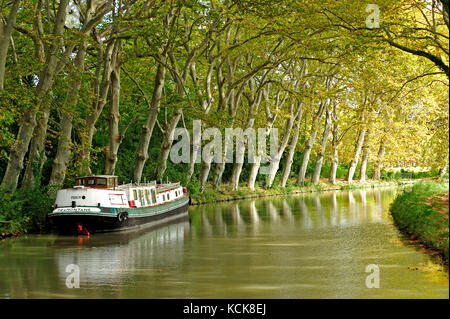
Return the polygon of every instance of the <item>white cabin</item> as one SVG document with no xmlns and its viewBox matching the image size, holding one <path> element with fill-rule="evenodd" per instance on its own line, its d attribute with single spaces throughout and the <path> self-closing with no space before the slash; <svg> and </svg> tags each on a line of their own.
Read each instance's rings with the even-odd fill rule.
<svg viewBox="0 0 450 319">
<path fill-rule="evenodd" d="M 118 185 L 118 180 L 117 176 L 103 175 L 89 176 L 77 178 L 74 188 L 62 189 L 58 191 L 55 204 L 55 208 L 70 207 L 99 207 L 122 208 L 134 208 L 154 206 L 175 200 L 185 196 L 186 190 L 178 183 L 174 183 L 158 184 L 154 181 L 149 183 L 137 184 L 130 183 L 122 185 Z"/>
</svg>

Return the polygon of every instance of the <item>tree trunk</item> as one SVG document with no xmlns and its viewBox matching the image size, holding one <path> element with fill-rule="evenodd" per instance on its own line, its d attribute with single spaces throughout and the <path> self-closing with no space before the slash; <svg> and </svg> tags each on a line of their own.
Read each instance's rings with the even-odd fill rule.
<svg viewBox="0 0 450 319">
<path fill-rule="evenodd" d="M 382 138 L 378 152 L 377 157 L 377 159 L 375 163 L 373 178 L 375 180 L 380 180 L 381 176 L 382 162 L 384 156 L 385 150 L 385 143 L 384 138 Z"/>
<path fill-rule="evenodd" d="M 359 133 L 358 136 L 357 142 L 355 148 L 354 156 L 350 164 L 350 165 L 347 176 L 347 180 L 349 184 L 352 183 L 354 174 L 358 163 L 359 157 L 362 147 L 364 140 L 366 129 L 362 128 Z"/>
<path fill-rule="evenodd" d="M 445 162 L 445 163 L 440 170 L 439 177 L 442 178 L 446 175 L 449 164 L 449 160 L 448 155 Z"/>
<path fill-rule="evenodd" d="M 365 136 L 364 141 L 363 149 L 362 160 L 360 170 L 360 183 L 365 183 L 366 181 L 366 174 L 368 158 L 370 153 L 369 143 L 370 133 L 370 129 L 368 129 Z"/>
<path fill-rule="evenodd" d="M 290 174 L 297 143 L 298 142 L 299 134 L 301 123 L 302 115 L 303 111 L 301 109 L 300 112 L 298 116 L 296 129 L 293 137 L 290 144 L 289 149 L 288 155 L 286 159 L 286 162 L 284 166 L 281 178 L 281 187 L 285 187 Z"/>
<path fill-rule="evenodd" d="M 203 192 L 208 178 L 211 166 L 211 162 L 209 161 L 203 161 L 202 164 L 200 172 L 200 191 Z"/>
<path fill-rule="evenodd" d="M 307 141 L 304 148 L 301 166 L 300 168 L 298 177 L 297 182 L 299 185 L 303 185 L 309 160 L 310 156 L 316 136 L 317 132 L 316 128 L 315 127 L 311 133 L 310 137 Z"/>
<path fill-rule="evenodd" d="M 267 177 L 266 184 L 267 187 L 272 187 L 276 174 L 278 171 L 280 162 L 286 148 L 288 144 L 291 133 L 295 120 L 295 118 L 299 116 L 300 112 L 295 116 L 292 113 L 290 118 L 286 122 L 284 131 L 283 135 L 283 139 L 276 155 L 270 162 L 269 173 Z"/>
<path fill-rule="evenodd" d="M 242 170 L 242 169 L 244 162 L 242 157 L 242 161 L 237 160 L 238 156 L 238 154 L 243 153 L 241 154 L 245 153 L 245 143 L 241 143 L 243 144 L 239 146 L 237 144 L 236 149 L 236 161 L 233 166 L 231 180 L 232 190 L 237 191 L 239 186 L 239 181 Z M 255 120 L 254 118 L 249 118 L 247 124 L 246 129 L 252 128 Z"/>
<path fill-rule="evenodd" d="M 81 148 L 78 161 L 80 162 L 80 171 L 77 173 L 81 175 L 86 174 L 90 174 L 90 152 L 92 145 L 93 137 L 96 131 L 95 126 L 99 117 L 102 112 L 104 107 L 107 102 L 107 96 L 111 82 L 111 78 L 112 58 L 115 45 L 113 43 L 109 43 L 105 51 L 100 54 L 100 60 L 97 65 L 96 76 L 94 86 L 94 94 L 95 98 L 92 104 L 92 108 L 88 112 L 86 119 L 86 123 L 82 136 Z M 103 66 L 103 72 L 101 71 Z"/>
<path fill-rule="evenodd" d="M 253 191 L 255 190 L 255 186 L 256 180 L 260 166 L 261 162 L 261 156 L 255 156 L 255 161 L 252 165 L 250 170 L 249 177 L 248 185 L 251 190 Z"/>
<path fill-rule="evenodd" d="M 151 102 L 151 106 L 149 110 L 149 114 L 145 123 L 142 129 L 138 146 L 136 153 L 133 172 L 133 177 L 136 182 L 140 182 L 144 166 L 148 158 L 148 149 L 149 145 L 152 135 L 155 124 L 157 120 L 157 116 L 159 112 L 161 98 L 165 80 L 166 70 L 163 65 L 159 64 L 157 68 L 153 93 Z"/>
<path fill-rule="evenodd" d="M 20 0 L 14 0 L 10 9 L 9 15 L 5 25 L 3 21 L 3 17 L 0 12 L 0 91 L 3 90 L 4 84 L 5 69 L 7 56 L 9 45 L 11 38 L 12 32 L 16 21 L 17 13 L 18 13 Z"/>
<path fill-rule="evenodd" d="M 33 189 L 40 180 L 36 180 L 35 178 L 40 176 L 40 173 L 45 162 L 47 158 L 45 152 L 45 142 L 48 125 L 48 122 L 50 114 L 50 106 L 49 104 L 42 110 L 40 115 L 37 120 L 37 124 L 34 130 L 34 135 L 31 141 L 27 164 L 22 183 L 22 188 L 29 189 Z"/>
<path fill-rule="evenodd" d="M 320 121 L 324 111 L 327 105 L 327 101 L 322 101 L 320 105 L 319 109 L 317 113 L 313 115 L 313 123 L 310 136 L 306 143 L 303 153 L 302 163 L 300 168 L 298 177 L 297 182 L 299 185 L 303 185 L 310 156 L 317 133 Z"/>
<path fill-rule="evenodd" d="M 113 67 L 111 74 L 111 82 L 110 103 L 108 113 L 108 124 L 109 129 L 108 140 L 108 144 L 105 150 L 105 174 L 110 175 L 114 175 L 116 165 L 118 158 L 117 153 L 122 140 L 119 130 L 119 126 L 120 114 L 119 110 L 120 102 L 120 49 L 121 44 L 119 43 L 116 51 L 114 54 L 112 63 Z"/>
<path fill-rule="evenodd" d="M 323 163 L 324 155 L 326 148 L 326 146 L 331 128 L 331 112 L 326 111 L 326 121 L 322 139 L 321 142 L 319 151 L 317 157 L 314 171 L 312 179 L 312 181 L 314 185 L 318 185 L 320 180 L 320 176 Z"/>
<path fill-rule="evenodd" d="M 195 169 L 195 165 L 199 156 L 201 160 L 201 140 L 202 134 L 201 130 L 201 121 L 198 121 L 200 124 L 197 128 L 196 121 L 198 120 L 194 120 L 193 136 L 193 140 L 192 144 L 193 146 L 190 161 L 188 175 L 187 179 L 189 180 L 191 179 Z M 208 170 L 208 175 L 209 173 L 209 168 Z"/>
<path fill-rule="evenodd" d="M 331 163 L 329 180 L 334 186 L 336 183 L 336 174 L 339 162 L 338 156 L 339 134 L 339 125 L 337 120 L 336 105 L 334 105 L 333 108 L 333 138 L 332 142 Z"/>
<path fill-rule="evenodd" d="M 175 109 L 171 119 L 164 132 L 163 139 L 157 161 L 158 165 L 157 166 L 157 180 L 161 180 L 163 176 L 167 166 L 167 161 L 173 141 L 174 133 L 182 114 L 182 108 Z"/>
<path fill-rule="evenodd" d="M 27 152 L 28 148 L 36 122 L 36 112 L 25 112 L 25 113 L 16 138 L 16 141 L 11 148 L 10 153 L 10 158 L 7 165 L 6 171 L 2 180 L 0 187 L 0 191 L 13 192 L 16 190 L 18 183 L 19 176 L 24 167 L 24 159 Z"/>
<path fill-rule="evenodd" d="M 221 185 L 222 181 L 222 176 L 225 169 L 225 161 L 220 162 L 222 163 L 217 163 L 215 166 L 214 172 L 213 175 L 213 180 L 212 180 L 214 187 L 215 190 L 220 190 Z M 224 150 L 226 150 L 226 146 L 224 146 Z"/>
<path fill-rule="evenodd" d="M 71 136 L 73 123 L 72 122 L 73 118 L 72 113 L 78 101 L 79 93 L 81 82 L 82 74 L 77 74 L 71 78 L 71 82 L 68 89 L 65 102 L 65 106 L 62 111 L 61 120 L 61 132 L 58 141 L 57 152 L 53 164 L 49 185 L 54 186 L 61 186 L 63 183 L 65 178 L 67 166 L 71 156 Z M 75 73 L 79 71 L 83 72 L 84 70 L 86 50 L 86 44 L 85 42 L 78 52 L 74 62 L 74 67 Z"/>
</svg>

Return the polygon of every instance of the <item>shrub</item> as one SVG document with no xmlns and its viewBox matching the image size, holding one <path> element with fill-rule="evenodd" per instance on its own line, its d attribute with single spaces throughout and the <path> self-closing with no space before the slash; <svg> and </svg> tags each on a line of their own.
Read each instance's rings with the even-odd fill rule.
<svg viewBox="0 0 450 319">
<path fill-rule="evenodd" d="M 0 222 L 0 230 L 3 235 L 14 235 L 29 232 L 38 232 L 47 228 L 46 219 L 46 214 L 51 210 L 54 200 L 48 193 L 48 187 L 42 187 L 32 190 L 18 190 L 11 194 L 9 193 L 0 193 Z"/>
</svg>

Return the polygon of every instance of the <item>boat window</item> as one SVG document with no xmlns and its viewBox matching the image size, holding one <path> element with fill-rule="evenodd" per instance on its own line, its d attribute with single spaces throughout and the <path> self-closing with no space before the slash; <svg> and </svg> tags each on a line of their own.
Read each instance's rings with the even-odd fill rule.
<svg viewBox="0 0 450 319">
<path fill-rule="evenodd" d="M 125 204 L 124 200 L 122 195 L 118 194 L 109 194 L 110 203 L 114 205 L 121 205 Z"/>
<path fill-rule="evenodd" d="M 150 194 L 149 190 L 145 190 L 145 195 L 147 203 L 151 204 L 149 203 L 151 203 L 150 196 L 149 192 Z"/>
<path fill-rule="evenodd" d="M 170 200 L 170 197 L 168 192 L 167 196 L 167 200 Z"/>
<path fill-rule="evenodd" d="M 97 185 L 100 186 L 106 186 L 107 184 L 107 180 L 104 178 L 97 178 Z"/>
<path fill-rule="evenodd" d="M 95 179 L 87 179 L 87 185 L 91 186 L 95 185 Z"/>
<path fill-rule="evenodd" d="M 155 203 L 156 201 L 156 192 L 154 188 L 152 188 L 151 191 L 152 202 Z"/>
<path fill-rule="evenodd" d="M 134 188 L 133 193 L 133 199 L 136 200 L 137 200 L 137 192 Z"/>
<path fill-rule="evenodd" d="M 139 199 L 142 205 L 144 202 L 143 191 L 141 190 L 139 190 Z"/>
</svg>

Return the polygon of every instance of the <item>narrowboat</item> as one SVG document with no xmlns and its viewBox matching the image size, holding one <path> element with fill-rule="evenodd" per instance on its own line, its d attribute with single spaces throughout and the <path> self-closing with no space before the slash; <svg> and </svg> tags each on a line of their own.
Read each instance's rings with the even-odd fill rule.
<svg viewBox="0 0 450 319">
<path fill-rule="evenodd" d="M 133 183 L 118 185 L 118 177 L 110 175 L 98 175 L 77 178 L 73 187 L 58 190 L 53 210 L 48 216 L 51 223 L 60 233 L 73 233 L 81 235 L 87 235 L 94 233 L 123 230 L 176 218 L 183 214 L 187 214 L 190 198 L 186 188 L 182 187 L 179 183 L 165 183 L 159 184 L 154 181 L 149 183 Z"/>
</svg>

